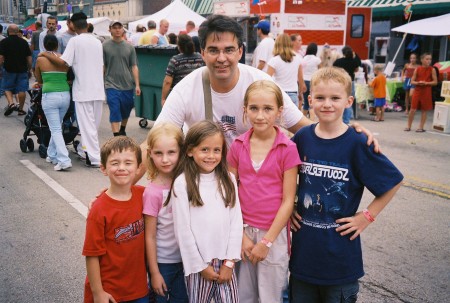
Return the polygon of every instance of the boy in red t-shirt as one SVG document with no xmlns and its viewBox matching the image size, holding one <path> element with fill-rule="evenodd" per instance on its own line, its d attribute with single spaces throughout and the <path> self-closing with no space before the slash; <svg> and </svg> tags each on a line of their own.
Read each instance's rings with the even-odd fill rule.
<svg viewBox="0 0 450 303">
<path fill-rule="evenodd" d="M 139 167 L 142 161 L 140 147 L 131 139 L 124 136 L 109 139 L 101 148 L 101 170 L 110 180 L 110 186 L 108 190 L 100 195 L 91 208 L 87 219 L 85 240 L 83 254 L 86 258 L 87 277 L 85 285 L 84 302 L 119 302 L 135 300 L 132 302 L 148 302 L 148 292 L 145 257 L 144 222 L 142 213 L 143 207 L 142 199 L 144 187 L 133 185 Z"/>
<path fill-rule="evenodd" d="M 376 122 L 384 121 L 384 107 L 386 103 L 386 78 L 383 72 L 383 67 L 380 65 L 376 65 L 374 68 L 374 73 L 376 76 L 369 85 L 373 88 L 374 94 L 374 105 L 376 109 L 376 117 L 372 120 Z"/>
</svg>

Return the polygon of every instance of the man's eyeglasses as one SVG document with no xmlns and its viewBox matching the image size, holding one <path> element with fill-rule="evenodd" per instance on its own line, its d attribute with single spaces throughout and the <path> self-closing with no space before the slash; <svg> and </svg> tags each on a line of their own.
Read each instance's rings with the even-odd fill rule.
<svg viewBox="0 0 450 303">
<path fill-rule="evenodd" d="M 215 57 L 219 56 L 221 52 L 226 56 L 231 56 L 235 54 L 239 49 L 240 48 L 230 47 L 223 50 L 221 50 L 214 48 L 204 49 L 204 52 L 211 56 Z"/>
</svg>

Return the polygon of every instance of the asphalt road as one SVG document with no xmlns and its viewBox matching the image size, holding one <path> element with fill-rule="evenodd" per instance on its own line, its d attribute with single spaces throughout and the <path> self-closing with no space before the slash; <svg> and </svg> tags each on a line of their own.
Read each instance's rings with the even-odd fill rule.
<svg viewBox="0 0 450 303">
<path fill-rule="evenodd" d="M 37 152 L 22 153 L 18 146 L 24 130 L 23 118 L 14 113 L 9 118 L 0 113 L 0 132 L 2 141 L 0 148 L 0 302 L 82 302 L 85 273 L 85 264 L 81 253 L 85 229 L 85 206 L 108 181 L 98 169 L 87 168 L 72 153 L 73 169 L 67 172 L 54 172 L 53 167 L 40 158 Z M 403 113 L 386 113 L 386 122 L 370 122 L 368 113 L 362 110 L 359 122 L 372 131 L 381 143 L 383 151 L 400 169 L 405 176 L 405 182 L 393 200 L 378 218 L 362 235 L 366 275 L 361 281 L 359 302 L 447 302 L 450 294 L 450 219 L 450 136 L 429 131 L 425 133 L 403 132 L 407 120 Z M 148 131 L 137 126 L 139 119 L 132 117 L 126 132 L 140 143 L 144 140 Z M 104 104 L 104 115 L 100 130 L 100 138 L 103 143 L 111 134 L 108 121 L 108 109 Z M 369 203 L 373 197 L 366 191 L 361 208 Z M 432 118 L 430 114 L 426 129 L 430 130 Z M 7 103 L 2 97 L 0 101 L 2 107 Z M 417 115 L 413 130 L 419 120 Z"/>
</svg>

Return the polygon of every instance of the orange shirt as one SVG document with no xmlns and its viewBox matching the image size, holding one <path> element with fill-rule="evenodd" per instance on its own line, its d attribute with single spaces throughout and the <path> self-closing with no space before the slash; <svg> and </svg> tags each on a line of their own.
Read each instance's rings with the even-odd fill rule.
<svg viewBox="0 0 450 303">
<path fill-rule="evenodd" d="M 373 88 L 374 92 L 374 98 L 386 98 L 386 78 L 383 73 L 379 73 L 374 79 L 370 85 Z"/>
<path fill-rule="evenodd" d="M 118 201 L 113 199 L 104 192 L 95 202 L 87 218 L 85 243 L 83 249 L 83 256 L 99 256 L 100 270 L 103 289 L 112 295 L 117 302 L 128 301 L 144 297 L 148 292 L 146 267 L 145 262 L 145 248 L 143 210 L 142 198 L 144 190 L 143 186 L 132 186 L 132 198 L 128 201 Z M 94 302 L 88 278 L 86 278 L 84 302 Z"/>
</svg>

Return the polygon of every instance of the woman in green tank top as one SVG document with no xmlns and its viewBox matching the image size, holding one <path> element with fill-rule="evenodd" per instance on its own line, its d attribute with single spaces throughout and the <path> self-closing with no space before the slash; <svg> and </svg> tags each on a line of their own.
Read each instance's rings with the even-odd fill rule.
<svg viewBox="0 0 450 303">
<path fill-rule="evenodd" d="M 51 133 L 51 137 L 47 151 L 47 156 L 46 161 L 55 165 L 54 170 L 59 171 L 68 169 L 72 167 L 71 159 L 69 157 L 68 153 L 62 133 L 62 122 L 70 104 L 70 89 L 67 80 L 68 67 L 55 65 L 44 57 L 38 57 L 35 69 L 35 76 L 37 81 L 42 88 L 42 107 L 46 116 L 49 127 Z M 61 55 L 55 52 L 58 48 L 58 41 L 55 35 L 47 35 L 44 39 L 45 50 L 57 56 Z"/>
</svg>

